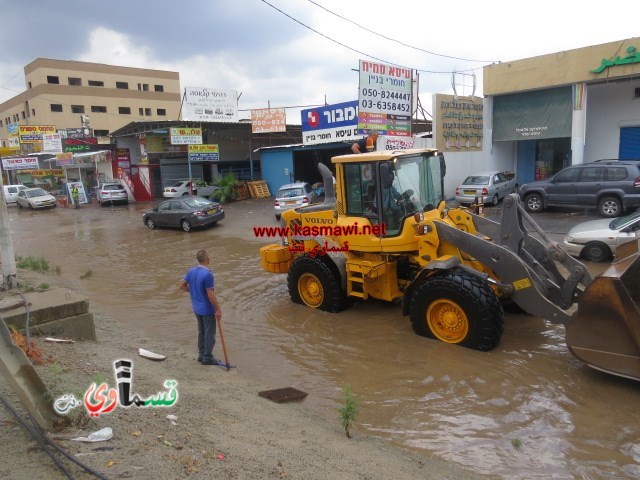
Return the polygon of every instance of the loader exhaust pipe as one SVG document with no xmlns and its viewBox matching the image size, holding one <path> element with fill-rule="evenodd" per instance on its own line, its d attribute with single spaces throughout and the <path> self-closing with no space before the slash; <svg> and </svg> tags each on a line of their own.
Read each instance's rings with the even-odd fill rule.
<svg viewBox="0 0 640 480">
<path fill-rule="evenodd" d="M 322 204 L 335 204 L 336 200 L 334 182 L 334 178 L 330 170 L 325 164 L 319 163 L 318 168 L 323 178 L 324 189 L 325 193 L 325 198 Z"/>
</svg>

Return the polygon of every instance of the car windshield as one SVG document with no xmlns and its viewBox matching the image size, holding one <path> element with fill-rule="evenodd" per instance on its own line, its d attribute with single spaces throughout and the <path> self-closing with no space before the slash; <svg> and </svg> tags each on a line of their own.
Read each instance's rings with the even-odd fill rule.
<svg viewBox="0 0 640 480">
<path fill-rule="evenodd" d="M 213 203 L 203 198 L 202 199 L 200 198 L 195 197 L 191 198 L 187 198 L 183 200 L 186 205 L 191 208 L 197 208 L 210 207 L 214 205 Z"/>
<path fill-rule="evenodd" d="M 186 186 L 189 183 L 185 181 L 179 181 L 172 185 L 174 187 L 180 187 L 184 185 Z"/>
<path fill-rule="evenodd" d="M 489 183 L 489 176 L 468 176 L 461 185 L 488 185 Z"/>
<path fill-rule="evenodd" d="M 303 189 L 301 188 L 291 188 L 287 189 L 280 189 L 277 195 L 278 198 L 289 198 L 293 197 L 302 196 L 303 194 Z"/>
<path fill-rule="evenodd" d="M 616 230 L 628 223 L 639 218 L 640 218 L 640 210 L 632 213 L 626 216 L 620 217 L 612 220 L 609 225 L 609 229 Z"/>
<path fill-rule="evenodd" d="M 26 193 L 29 198 L 37 197 L 47 195 L 47 193 L 45 190 L 41 189 L 33 189 L 35 190 L 27 191 Z"/>
</svg>

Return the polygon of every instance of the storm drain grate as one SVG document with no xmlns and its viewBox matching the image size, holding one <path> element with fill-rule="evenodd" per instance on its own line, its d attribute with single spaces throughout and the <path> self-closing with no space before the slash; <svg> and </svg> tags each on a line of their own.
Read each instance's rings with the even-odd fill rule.
<svg viewBox="0 0 640 480">
<path fill-rule="evenodd" d="M 301 400 L 307 396 L 307 393 L 296 389 L 291 387 L 286 387 L 277 389 L 264 391 L 257 393 L 261 397 L 266 398 L 277 403 L 282 403 Z"/>
</svg>

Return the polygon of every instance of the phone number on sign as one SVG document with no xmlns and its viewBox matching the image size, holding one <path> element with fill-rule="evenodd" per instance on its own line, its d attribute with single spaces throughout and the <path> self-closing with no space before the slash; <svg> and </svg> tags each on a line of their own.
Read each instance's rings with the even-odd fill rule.
<svg viewBox="0 0 640 480">
<path fill-rule="evenodd" d="M 404 93 L 395 91 L 391 91 L 383 90 L 379 91 L 371 88 L 362 88 L 362 96 L 367 97 L 377 98 L 379 94 L 381 99 L 392 99 L 410 101 L 411 97 L 409 93 Z"/>
<path fill-rule="evenodd" d="M 371 100 L 365 99 L 361 101 L 361 107 L 366 109 L 367 108 L 372 108 L 374 107 L 380 110 L 389 110 L 410 113 L 410 105 L 407 103 L 397 103 L 393 102 L 379 101 L 375 102 Z"/>
</svg>

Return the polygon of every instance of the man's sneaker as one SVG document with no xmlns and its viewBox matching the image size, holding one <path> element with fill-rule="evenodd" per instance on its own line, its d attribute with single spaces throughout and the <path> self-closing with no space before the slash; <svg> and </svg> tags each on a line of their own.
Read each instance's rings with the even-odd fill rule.
<svg viewBox="0 0 640 480">
<path fill-rule="evenodd" d="M 213 360 L 208 360 L 204 361 L 204 360 L 201 362 L 203 366 L 204 365 L 223 365 L 221 364 L 223 363 L 216 359 L 211 359 Z"/>
<path fill-rule="evenodd" d="M 202 357 L 198 357 L 197 360 L 199 363 L 202 363 L 203 361 Z"/>
</svg>

